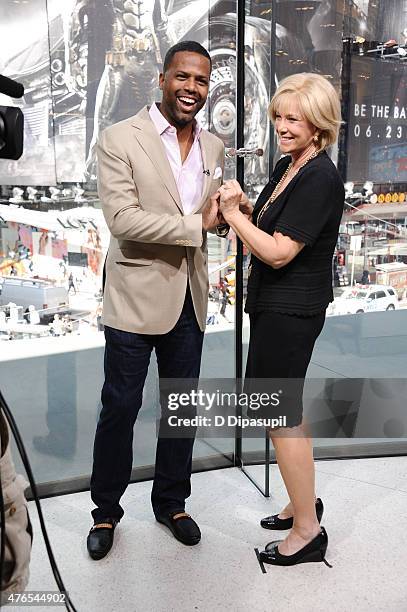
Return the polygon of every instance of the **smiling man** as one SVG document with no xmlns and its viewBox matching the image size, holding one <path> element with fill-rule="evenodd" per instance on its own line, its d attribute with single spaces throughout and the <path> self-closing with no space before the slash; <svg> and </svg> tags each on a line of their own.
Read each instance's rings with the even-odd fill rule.
<svg viewBox="0 0 407 612">
<path fill-rule="evenodd" d="M 199 127 L 194 117 L 207 100 L 211 67 L 209 53 L 198 43 L 185 41 L 174 46 L 167 53 L 159 82 L 163 101 L 143 109 L 136 115 L 106 129 L 100 136 L 98 146 L 98 188 L 111 238 L 106 265 L 106 282 L 104 290 L 103 322 L 105 327 L 105 380 L 102 393 L 102 408 L 95 437 L 91 495 L 96 507 L 92 512 L 94 523 L 88 536 L 87 545 L 91 559 L 102 559 L 113 545 L 114 530 L 124 513 L 120 500 L 129 482 L 132 466 L 133 427 L 139 411 L 151 353 L 155 348 L 160 378 L 198 379 L 207 308 L 208 289 L 206 232 L 219 224 L 217 201 L 210 199 L 222 182 L 224 147 L 220 140 Z M 156 520 L 168 527 L 176 538 L 186 545 L 197 545 L 201 536 L 198 525 L 185 511 L 185 501 L 189 496 L 193 444 L 194 438 L 169 439 L 159 436 L 156 453 L 156 467 L 152 493 L 152 505 Z"/>
</svg>

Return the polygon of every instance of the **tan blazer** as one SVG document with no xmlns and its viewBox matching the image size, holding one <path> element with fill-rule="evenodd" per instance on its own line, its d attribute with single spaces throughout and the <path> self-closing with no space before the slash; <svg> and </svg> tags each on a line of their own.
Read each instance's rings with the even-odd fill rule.
<svg viewBox="0 0 407 612">
<path fill-rule="evenodd" d="M 215 169 L 221 167 L 223 172 L 224 148 L 222 141 L 205 130 L 201 132 L 200 139 L 204 169 L 209 169 L 209 175 L 205 175 L 202 198 L 192 215 L 184 215 L 175 180 L 160 137 L 145 107 L 136 115 L 104 130 L 99 138 L 97 150 L 98 160 L 98 190 L 107 224 L 112 234 L 106 264 L 106 283 L 104 293 L 103 322 L 107 326 L 126 331 L 145 334 L 165 334 L 174 327 L 181 313 L 189 280 L 195 312 L 201 330 L 205 329 L 208 294 L 207 255 L 206 232 L 202 232 L 202 219 L 200 213 L 210 197 L 222 184 L 222 176 L 214 178 Z"/>
</svg>

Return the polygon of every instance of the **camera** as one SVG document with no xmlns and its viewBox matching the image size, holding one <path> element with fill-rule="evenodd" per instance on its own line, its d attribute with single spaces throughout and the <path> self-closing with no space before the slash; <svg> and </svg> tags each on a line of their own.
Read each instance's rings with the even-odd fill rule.
<svg viewBox="0 0 407 612">
<path fill-rule="evenodd" d="M 21 109 L 15 107 L 0 106 L 0 159 L 8 159 L 17 160 L 22 156 L 23 152 L 24 117 Z M 0 92 L 14 98 L 21 98 L 24 94 L 24 89 L 23 85 L 0 74 Z"/>
</svg>

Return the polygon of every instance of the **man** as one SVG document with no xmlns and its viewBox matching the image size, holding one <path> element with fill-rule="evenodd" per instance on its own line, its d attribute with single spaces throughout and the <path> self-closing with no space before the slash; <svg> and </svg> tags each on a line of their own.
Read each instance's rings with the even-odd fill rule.
<svg viewBox="0 0 407 612">
<path fill-rule="evenodd" d="M 160 378 L 198 378 L 207 308 L 208 289 L 206 232 L 220 223 L 216 198 L 209 199 L 221 185 L 224 154 L 223 143 L 216 137 L 201 129 L 194 119 L 207 100 L 211 67 L 209 53 L 198 43 L 185 41 L 168 50 L 159 79 L 163 102 L 143 109 L 136 115 L 106 129 L 98 140 L 98 187 L 105 217 L 112 235 L 106 265 L 103 319 L 106 340 L 105 359 L 105 381 L 102 393 L 102 409 L 95 437 L 91 495 L 96 507 L 92 512 L 94 523 L 87 540 L 89 554 L 94 559 L 102 559 L 112 547 L 115 526 L 124 514 L 119 502 L 129 482 L 132 466 L 133 427 L 142 402 L 142 394 L 151 353 L 155 348 Z M 185 511 L 185 500 L 190 494 L 191 463 L 194 439 L 170 439 L 158 436 L 155 474 L 151 499 L 156 520 L 168 527 L 176 538 L 186 545 L 197 545 L 201 536 L 198 525 Z"/>
</svg>

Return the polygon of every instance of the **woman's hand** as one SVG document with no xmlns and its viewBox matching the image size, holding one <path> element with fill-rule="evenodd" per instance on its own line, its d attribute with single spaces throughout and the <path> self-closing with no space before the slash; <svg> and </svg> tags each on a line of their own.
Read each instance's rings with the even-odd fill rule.
<svg viewBox="0 0 407 612">
<path fill-rule="evenodd" d="M 235 180 L 228 180 L 219 188 L 220 198 L 219 209 L 225 220 L 227 223 L 229 218 L 239 212 L 239 208 L 241 204 L 243 193 L 239 183 Z"/>
<path fill-rule="evenodd" d="M 242 213 L 250 220 L 251 220 L 253 209 L 254 208 L 252 204 L 245 193 L 243 192 L 242 191 L 242 195 L 239 208 Z"/>
</svg>

